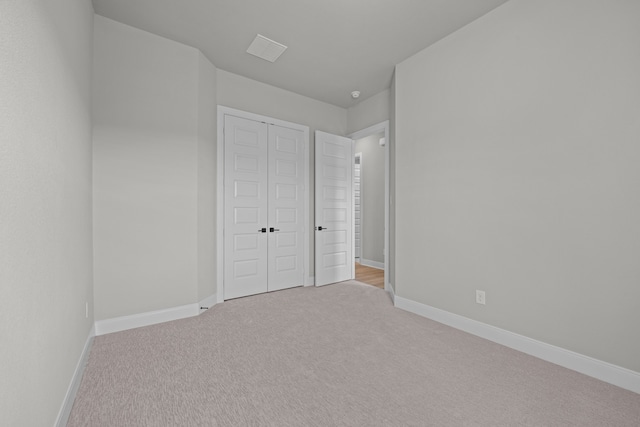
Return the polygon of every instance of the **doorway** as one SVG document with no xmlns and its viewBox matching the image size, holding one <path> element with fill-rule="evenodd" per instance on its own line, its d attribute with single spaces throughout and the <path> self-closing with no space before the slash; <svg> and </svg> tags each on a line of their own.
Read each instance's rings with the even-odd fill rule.
<svg viewBox="0 0 640 427">
<path fill-rule="evenodd" d="M 356 155 L 353 160 L 354 168 L 354 240 L 356 248 L 355 255 L 353 260 L 356 280 L 381 288 L 388 290 L 388 268 L 389 220 L 389 146 L 388 141 L 389 129 L 389 122 L 385 121 L 349 135 L 354 141 Z"/>
</svg>

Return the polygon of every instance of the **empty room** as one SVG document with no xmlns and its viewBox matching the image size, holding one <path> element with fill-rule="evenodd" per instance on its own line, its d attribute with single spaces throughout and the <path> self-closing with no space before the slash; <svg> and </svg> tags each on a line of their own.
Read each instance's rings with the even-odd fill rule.
<svg viewBox="0 0 640 427">
<path fill-rule="evenodd" d="M 640 0 L 0 0 L 0 426 L 640 426 Z"/>
</svg>

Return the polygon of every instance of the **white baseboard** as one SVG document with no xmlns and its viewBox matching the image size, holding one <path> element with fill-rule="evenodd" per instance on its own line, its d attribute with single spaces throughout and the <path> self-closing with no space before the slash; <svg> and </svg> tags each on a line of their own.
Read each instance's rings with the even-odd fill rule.
<svg viewBox="0 0 640 427">
<path fill-rule="evenodd" d="M 213 294 L 197 303 L 131 315 L 102 320 L 95 322 L 95 335 L 98 336 L 107 334 L 151 325 L 196 316 L 207 310 L 202 310 L 201 307 L 206 307 L 210 308 L 219 302 L 217 294 Z"/>
<path fill-rule="evenodd" d="M 217 296 L 218 295 L 214 294 L 202 300 L 198 303 L 199 307 L 199 314 L 214 306 L 217 302 Z M 207 307 L 205 308 L 203 310 L 203 307 Z"/>
<path fill-rule="evenodd" d="M 391 283 L 389 282 L 387 282 L 385 286 L 385 289 L 389 294 L 391 298 L 393 304 L 395 305 L 395 301 L 396 295 L 395 297 L 395 292 Z"/>
<path fill-rule="evenodd" d="M 370 267 L 384 270 L 384 263 L 366 259 L 362 258 L 360 260 L 360 264 L 366 266 Z"/>
<path fill-rule="evenodd" d="M 395 306 L 402 309 L 472 334 L 553 363 L 634 392 L 640 394 L 640 373 L 549 344 L 452 313 L 404 298 L 395 295 Z"/>
<path fill-rule="evenodd" d="M 78 389 L 87 363 L 92 343 L 95 336 L 95 325 L 90 331 L 79 359 L 61 407 L 54 426 L 61 427 L 65 427 L 68 422 L 76 395 Z"/>
<path fill-rule="evenodd" d="M 200 311 L 198 302 L 186 305 L 148 312 L 108 319 L 97 321 L 95 323 L 95 332 L 97 336 L 136 328 L 194 316 L 198 315 Z"/>
</svg>

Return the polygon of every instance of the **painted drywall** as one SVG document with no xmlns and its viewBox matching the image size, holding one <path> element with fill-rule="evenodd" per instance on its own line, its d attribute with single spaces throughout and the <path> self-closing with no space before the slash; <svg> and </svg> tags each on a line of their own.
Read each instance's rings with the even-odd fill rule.
<svg viewBox="0 0 640 427">
<path fill-rule="evenodd" d="M 198 174 L 198 211 L 197 222 L 198 260 L 198 300 L 201 301 L 216 293 L 216 227 L 216 176 L 217 118 L 216 69 L 205 56 L 198 53 L 198 150 L 197 154 Z"/>
<path fill-rule="evenodd" d="M 347 109 L 347 133 L 350 134 L 385 121 L 389 119 L 390 115 L 390 90 L 387 89 Z"/>
<path fill-rule="evenodd" d="M 396 295 L 442 309 L 604 361 L 640 372 L 640 262 L 640 167 L 640 79 L 640 57 L 638 53 L 640 2 L 567 0 L 563 2 L 512 0 L 480 19 L 396 66 Z M 475 289 L 486 290 L 486 305 L 475 304 Z"/>
<path fill-rule="evenodd" d="M 386 274 L 389 284 L 395 293 L 395 270 L 396 266 L 395 262 L 396 254 L 396 194 L 396 104 L 396 79 L 394 70 L 390 89 L 389 106 L 389 141 L 386 142 L 389 144 L 389 235 L 389 256 Z"/>
<path fill-rule="evenodd" d="M 347 121 L 346 109 L 332 105 L 222 70 L 217 71 L 217 97 L 219 105 L 308 126 L 310 139 L 310 159 L 309 170 L 311 194 L 309 210 L 310 224 L 314 224 L 314 173 L 315 151 L 314 133 L 318 130 L 343 136 L 346 135 Z M 310 265 L 310 276 L 314 275 L 314 253 L 315 243 L 313 233 L 309 241 Z"/>
<path fill-rule="evenodd" d="M 215 236 L 206 216 L 215 210 L 215 201 L 210 198 L 216 181 L 211 178 L 215 160 L 211 145 L 215 127 L 210 121 L 215 112 L 215 70 L 196 49 L 96 15 L 95 22 L 93 105 L 94 112 L 94 266 L 96 321 L 194 303 L 214 288 L 212 267 L 198 263 L 215 256 L 212 240 Z"/>
<path fill-rule="evenodd" d="M 91 209 L 91 139 L 90 91 L 93 12 L 91 2 L 82 0 L 9 0 L 0 2 L 0 151 L 0 319 L 0 424 L 8 426 L 54 425 L 93 324 Z M 89 317 L 85 316 L 85 302 L 89 303 Z"/>
<path fill-rule="evenodd" d="M 355 153 L 362 153 L 361 162 L 361 223 L 362 259 L 384 264 L 384 233 L 385 225 L 384 221 L 385 173 L 385 148 L 379 144 L 379 140 L 384 137 L 384 131 L 355 141 Z"/>
<path fill-rule="evenodd" d="M 282 89 L 222 70 L 218 70 L 217 79 L 218 103 L 220 105 L 295 123 L 309 126 L 311 135 L 317 130 L 345 136 L 347 124 L 346 109 L 319 101 Z"/>
</svg>

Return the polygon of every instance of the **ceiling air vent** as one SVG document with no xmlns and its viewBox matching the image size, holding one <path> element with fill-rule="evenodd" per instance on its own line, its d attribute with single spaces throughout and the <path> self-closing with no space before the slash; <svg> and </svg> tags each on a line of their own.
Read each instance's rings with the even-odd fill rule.
<svg viewBox="0 0 640 427">
<path fill-rule="evenodd" d="M 258 34 L 247 50 L 247 52 L 260 58 L 274 63 L 287 48 L 287 46 L 280 44 L 259 34 Z"/>
</svg>

